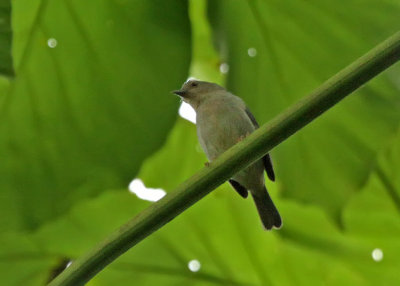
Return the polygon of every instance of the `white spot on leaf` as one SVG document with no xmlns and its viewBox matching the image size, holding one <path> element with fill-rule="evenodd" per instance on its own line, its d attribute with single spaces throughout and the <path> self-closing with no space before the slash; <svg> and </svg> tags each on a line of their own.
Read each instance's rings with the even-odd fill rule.
<svg viewBox="0 0 400 286">
<path fill-rule="evenodd" d="M 381 249 L 377 248 L 373 250 L 372 253 L 372 257 L 374 261 L 379 262 L 383 259 L 383 251 Z"/>
<path fill-rule="evenodd" d="M 151 201 L 157 201 L 163 197 L 167 193 L 162 189 L 158 189 L 146 188 L 142 180 L 138 179 L 134 179 L 129 185 L 129 190 L 130 192 L 135 194 L 141 199 Z"/>
<path fill-rule="evenodd" d="M 196 113 L 194 109 L 187 103 L 186 102 L 182 102 L 178 112 L 181 117 L 195 124 L 196 124 Z"/>
<path fill-rule="evenodd" d="M 229 70 L 229 65 L 226 63 L 221 63 L 219 69 L 220 67 L 220 72 L 224 74 L 227 74 Z"/>
<path fill-rule="evenodd" d="M 53 48 L 55 48 L 58 44 L 57 40 L 54 38 L 49 38 L 47 42 L 48 47 Z"/>
<path fill-rule="evenodd" d="M 198 272 L 200 270 L 201 266 L 200 262 L 198 260 L 194 259 L 194 260 L 189 261 L 188 266 L 189 270 L 193 272 Z"/>
<path fill-rule="evenodd" d="M 248 51 L 248 55 L 251 57 L 255 57 L 257 54 L 257 50 L 254 48 L 249 48 Z"/>
</svg>

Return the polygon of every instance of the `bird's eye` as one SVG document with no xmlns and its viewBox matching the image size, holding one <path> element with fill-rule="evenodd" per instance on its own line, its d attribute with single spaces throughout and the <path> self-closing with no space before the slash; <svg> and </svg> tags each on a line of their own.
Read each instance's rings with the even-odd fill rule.
<svg viewBox="0 0 400 286">
<path fill-rule="evenodd" d="M 191 87 L 195 87 L 199 85 L 198 84 L 194 82 L 192 84 L 191 82 Z"/>
</svg>

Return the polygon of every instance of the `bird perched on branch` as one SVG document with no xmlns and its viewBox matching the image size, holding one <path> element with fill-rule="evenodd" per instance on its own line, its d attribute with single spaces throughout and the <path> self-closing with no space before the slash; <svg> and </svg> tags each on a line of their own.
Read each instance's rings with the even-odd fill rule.
<svg viewBox="0 0 400 286">
<path fill-rule="evenodd" d="M 243 139 L 259 127 L 254 117 L 241 99 L 215 83 L 195 80 L 189 80 L 183 84 L 181 89 L 172 92 L 178 95 L 186 102 L 192 106 L 196 112 L 197 135 L 201 146 L 210 162 L 214 160 L 221 154 L 235 144 Z M 246 198 L 249 191 L 252 196 L 255 203 L 263 225 L 265 229 L 280 228 L 282 224 L 281 218 L 272 200 L 269 195 L 265 186 L 264 171 L 265 170 L 270 180 L 274 181 L 275 177 L 270 157 L 268 153 L 261 159 L 233 176 L 229 181 L 232 186 L 242 197 Z"/>
</svg>

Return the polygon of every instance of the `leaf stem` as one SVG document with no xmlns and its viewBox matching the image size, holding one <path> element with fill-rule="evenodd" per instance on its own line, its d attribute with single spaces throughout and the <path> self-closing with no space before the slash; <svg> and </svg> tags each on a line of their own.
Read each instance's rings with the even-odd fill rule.
<svg viewBox="0 0 400 286">
<path fill-rule="evenodd" d="M 395 206 L 398 212 L 400 213 L 400 197 L 396 188 L 386 174 L 381 166 L 378 164 L 375 169 L 375 171 L 377 175 L 384 187 L 387 193 L 392 199 Z"/>
<path fill-rule="evenodd" d="M 261 127 L 244 140 L 235 145 L 210 164 L 210 166 L 202 169 L 162 199 L 140 213 L 127 223 L 114 232 L 99 245 L 84 256 L 75 261 L 48 285 L 53 286 L 72 286 L 83 285 L 114 260 L 133 246 L 173 219 L 189 207 L 205 196 L 236 173 L 262 157 L 273 148 L 326 111 L 352 92 L 399 60 L 400 56 L 400 31 L 392 36 L 328 80 L 313 92 L 266 124 Z"/>
</svg>

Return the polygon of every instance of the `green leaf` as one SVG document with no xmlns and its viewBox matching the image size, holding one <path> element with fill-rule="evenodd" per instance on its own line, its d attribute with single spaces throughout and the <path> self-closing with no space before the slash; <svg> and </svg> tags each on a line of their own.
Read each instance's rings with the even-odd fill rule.
<svg viewBox="0 0 400 286">
<path fill-rule="evenodd" d="M 0 242 L 1 246 L 0 251 L 0 272 L 2 277 L 1 280 L 3 285 L 45 285 L 50 276 L 52 269 L 56 266 L 58 259 L 54 256 L 50 255 L 38 244 L 31 237 L 21 233 L 3 233 L 0 237 Z"/>
<path fill-rule="evenodd" d="M 366 241 L 374 247 L 370 250 L 372 256 L 373 250 L 382 252 L 383 256 L 379 260 L 379 255 L 375 257 L 379 266 L 371 270 L 371 274 L 379 276 L 375 284 L 392 284 L 398 277 L 398 270 L 400 266 L 400 239 L 400 222 L 399 218 L 400 212 L 400 180 L 398 175 L 400 171 L 400 128 L 397 133 L 385 149 L 378 156 L 377 164 L 362 191 L 352 198 L 345 210 L 343 215 L 345 222 L 344 226 L 347 232 L 357 240 Z"/>
<path fill-rule="evenodd" d="M 400 282 L 397 273 L 399 252 L 398 248 L 399 228 L 398 213 L 391 211 L 382 225 L 381 217 L 372 212 L 371 221 L 364 221 L 363 225 L 369 229 L 357 236 L 351 223 L 354 218 L 363 218 L 375 201 L 365 201 L 355 196 L 354 202 L 361 207 L 355 209 L 352 203 L 347 207 L 344 219 L 345 232 L 340 231 L 334 222 L 325 215 L 320 207 L 308 207 L 285 199 L 281 200 L 276 198 L 276 184 L 268 183 L 268 188 L 280 210 L 285 223 L 281 231 L 267 232 L 263 231 L 252 201 L 242 199 L 228 186 L 220 188 L 155 234 L 131 250 L 95 278 L 92 285 L 106 285 L 116 280 L 121 286 L 137 279 L 144 284 L 160 284 L 167 285 L 182 282 L 206 285 L 211 281 L 222 284 L 233 283 L 259 285 L 336 285 L 342 283 L 349 285 L 387 284 L 394 285 Z M 179 120 L 164 148 L 148 161 L 138 176 L 148 183 L 153 182 L 156 187 L 167 185 L 170 180 L 167 176 L 152 176 L 150 171 L 159 172 L 158 167 L 163 160 L 164 174 L 169 170 L 179 176 L 185 176 L 186 160 L 197 167 L 204 159 L 195 152 L 185 153 L 187 148 L 194 149 L 195 134 L 193 125 Z M 390 258 L 382 262 L 375 262 L 370 255 L 376 247 L 381 247 L 390 254 Z M 200 273 L 190 273 L 187 268 L 187 263 L 194 259 L 200 260 L 202 267 Z M 176 137 L 183 146 L 181 152 L 172 152 L 177 148 Z M 380 198 L 387 205 L 391 205 L 390 196 Z M 168 154 L 174 154 L 174 160 L 168 160 Z M 386 225 L 385 221 L 391 220 L 391 224 Z M 377 229 L 372 222 L 382 227 Z M 397 141 L 393 146 L 400 146 Z M 377 243 L 377 239 L 385 244 Z"/>
<path fill-rule="evenodd" d="M 345 227 L 358 237 L 363 237 L 367 233 L 373 233 L 374 235 L 371 240 L 379 245 L 379 240 L 390 242 L 394 242 L 400 235 L 400 225 L 399 221 L 400 209 L 400 179 L 398 175 L 400 172 L 400 128 L 397 133 L 392 139 L 389 145 L 380 153 L 374 170 L 363 190 L 352 199 L 344 215 L 346 219 Z"/>
<path fill-rule="evenodd" d="M 175 120 L 178 102 L 170 92 L 182 83 L 187 76 L 190 57 L 190 31 L 186 1 L 175 0 L 173 4 L 162 1 L 98 1 L 95 6 L 85 1 L 15 1 L 13 8 L 15 32 L 14 51 L 18 75 L 1 102 L 0 115 L 0 170 L 2 198 L 0 205 L 2 212 L 0 223 L 1 229 L 34 229 L 43 222 L 64 213 L 71 205 L 85 197 L 94 196 L 104 189 L 116 187 L 126 187 L 137 171 L 142 161 L 160 147 Z"/>
<path fill-rule="evenodd" d="M 149 204 L 139 200 L 125 190 L 103 192 L 94 198 L 89 198 L 110 186 L 125 185 L 134 177 L 140 163 L 160 145 L 173 121 L 176 110 L 176 98 L 158 91 L 176 89 L 184 79 L 189 49 L 185 1 L 172 2 L 120 1 L 113 2 L 99 1 L 96 6 L 79 2 L 15 1 L 14 14 L 19 15 L 13 49 L 20 77 L 10 86 L 0 83 L 0 177 L 2 228 L 38 228 L 34 234 L 20 233 L 3 234 L 0 239 L 0 273 L 5 285 L 42 285 L 70 260 L 80 256 L 120 225 Z M 399 119 L 395 90 L 391 85 L 397 81 L 396 66 L 392 72 L 369 84 L 356 99 L 348 100 L 327 114 L 327 120 L 319 121 L 272 152 L 279 180 L 267 186 L 285 220 L 281 231 L 263 232 L 252 200 L 244 200 L 225 184 L 161 230 L 138 245 L 101 272 L 89 285 L 263 285 L 399 285 L 399 227 L 397 210 L 381 175 L 373 174 L 364 190 L 347 201 L 347 191 L 360 189 L 374 163 L 374 153 L 384 145 Z M 223 22 L 225 12 L 236 21 L 219 34 L 236 35 L 232 46 L 224 46 L 236 52 L 223 60 L 230 59 L 229 88 L 245 98 L 261 124 L 398 28 L 398 4 L 371 0 L 362 7 L 358 1 L 337 2 L 325 0 L 317 3 L 299 2 L 275 3 L 273 7 L 282 6 L 290 17 L 281 17 L 276 8 L 267 16 L 275 25 L 275 36 L 283 37 L 278 27 L 307 25 L 303 33 L 289 32 L 287 38 L 294 41 L 295 52 L 302 54 L 300 63 L 310 65 L 319 79 L 315 79 L 284 50 L 279 48 L 281 73 L 288 74 L 290 98 L 284 98 L 275 79 L 275 68 L 266 70 L 263 61 L 255 61 L 255 70 L 246 61 L 268 56 L 257 46 L 257 57 L 247 57 L 248 37 L 255 37 L 263 45 L 245 14 L 249 10 L 243 1 L 230 1 L 240 8 L 234 13 L 210 0 L 210 7 Z M 150 187 L 174 188 L 201 167 L 206 160 L 198 145 L 194 126 L 179 118 L 163 148 L 146 161 L 138 176 Z M 396 172 L 399 159 L 390 152 L 378 162 L 381 171 L 397 189 Z M 205 53 L 202 72 L 190 71 L 199 77 L 212 67 L 218 71 L 215 55 Z M 343 229 L 339 229 L 325 212 L 338 213 L 338 206 L 344 202 Z M 85 137 L 79 137 L 67 117 L 72 111 Z M 372 261 L 371 251 L 380 247 L 385 255 L 381 262 Z M 194 259 L 201 261 L 200 271 L 195 273 L 188 271 L 188 262 Z M 57 39 L 57 47 L 48 49 L 47 39 Z M 194 51 L 198 53 L 205 41 L 197 41 Z M 78 37 L 76 23 L 87 33 Z M 37 140 L 37 123 L 44 132 Z M 309 15 L 310 8 L 325 12 Z M 143 91 L 142 80 L 153 93 Z M 120 118 L 133 116 L 138 122 Z M 306 205 L 296 199 L 310 202 L 316 205 Z M 110 32 L 104 25 L 115 25 Z M 234 49 L 241 49 L 243 39 L 244 54 Z M 58 216 L 49 222 L 49 214 Z M 65 98 L 72 108 L 65 108 Z M 150 112 L 157 107 L 157 116 Z M 93 52 L 99 52 L 96 62 Z M 277 96 L 265 98 L 265 94 Z"/>
<path fill-rule="evenodd" d="M 214 31 L 214 38 L 223 60 L 228 63 L 230 68 L 227 80 L 227 88 L 244 99 L 260 123 L 264 123 L 309 92 L 367 50 L 400 28 L 398 20 L 400 6 L 388 1 L 368 1 L 368 4 L 360 5 L 359 1 L 341 1 L 339 6 L 337 1 L 328 0 L 320 1 L 239 1 L 220 0 L 209 2 L 209 15 Z M 340 219 L 340 210 L 353 193 L 365 182 L 376 154 L 396 128 L 400 118 L 400 99 L 398 95 L 399 89 L 395 85 L 395 78 L 388 73 L 370 82 L 354 96 L 347 99 L 314 123 L 276 148 L 271 154 L 277 170 L 277 178 L 282 184 L 283 196 L 297 199 L 304 202 L 318 204 L 337 219 Z"/>
<path fill-rule="evenodd" d="M 179 117 L 174 127 L 171 131 L 165 145 L 151 157 L 144 162 L 138 175 L 139 178 L 143 180 L 146 185 L 163 188 L 167 191 L 171 191 L 186 179 L 202 168 L 207 160 L 198 142 L 196 132 L 196 126 L 193 124 Z"/>
<path fill-rule="evenodd" d="M 0 0 L 0 75 L 13 76 L 14 72 L 12 63 L 11 52 L 12 33 L 11 26 L 11 0 Z"/>
<path fill-rule="evenodd" d="M 262 228 L 252 201 L 242 199 L 229 187 L 225 185 L 190 209 L 184 214 L 119 258 L 92 280 L 88 285 L 129 285 L 133 283 L 144 285 L 171 285 L 182 284 L 209 285 L 213 284 L 228 285 L 336 285 L 341 283 L 347 285 L 375 285 L 381 283 L 388 285 L 396 285 L 400 282 L 397 272 L 399 261 L 398 232 L 390 230 L 391 224 L 385 235 L 379 234 L 372 228 L 358 237 L 351 226 L 342 233 L 333 221 L 326 216 L 320 207 L 309 207 L 284 199 L 273 198 L 280 207 L 285 221 L 284 227 L 280 231 L 266 232 Z M 148 204 L 140 201 L 126 191 L 106 192 L 94 200 L 81 202 L 65 216 L 43 227 L 34 236 L 33 241 L 40 241 L 44 252 L 53 254 L 53 261 L 57 257 L 66 257 L 72 260 L 81 255 L 90 247 L 119 225 Z M 370 202 L 355 199 L 356 209 L 351 205 L 346 209 L 352 216 L 360 217 L 364 214 L 360 209 L 368 210 Z M 386 253 L 383 261 L 377 262 L 372 259 L 371 252 L 375 247 L 381 247 Z M 188 268 L 188 263 L 193 260 L 198 260 L 202 266 L 198 272 L 191 272 Z M 387 243 L 377 244 L 376 238 Z M 347 215 L 344 224 L 348 225 Z M 397 220 L 396 229 L 400 226 Z"/>
<path fill-rule="evenodd" d="M 372 174 L 363 190 L 356 195 L 344 209 L 344 229 L 340 230 L 319 206 L 305 206 L 292 200 L 277 198 L 277 184 L 268 183 L 268 188 L 284 219 L 284 227 L 278 231 L 267 232 L 263 230 L 252 201 L 242 199 L 226 184 L 208 196 L 179 217 L 122 256 L 92 280 L 88 285 L 99 286 L 114 284 L 123 285 L 139 284 L 144 285 L 171 285 L 182 284 L 209 285 L 213 284 L 250 285 L 396 285 L 400 282 L 398 272 L 400 266 L 399 249 L 400 226 L 398 209 L 382 183 L 376 175 Z M 19 247 L 18 241 L 14 244 L 6 243 L 8 253 L 19 249 L 19 260 L 13 262 L 13 271 L 7 271 L 9 264 L 0 265 L 0 273 L 11 282 L 26 276 L 17 276 L 18 267 L 31 261 L 28 254 L 34 252 L 37 260 L 23 270 L 36 269 L 35 277 L 48 278 L 60 261 L 77 258 L 132 216 L 149 206 L 148 202 L 140 200 L 126 190 L 104 192 L 99 198 L 81 201 L 67 214 L 43 227 L 33 235 L 28 236 L 30 247 Z M 146 181 L 153 181 L 155 186 L 163 185 L 167 177 L 151 177 L 149 171 L 153 165 L 155 173 L 161 161 L 177 147 L 176 143 L 177 137 L 188 149 L 195 148 L 191 141 L 195 140 L 194 125 L 179 119 L 164 148 L 147 161 L 143 171 L 138 175 Z M 398 193 L 398 173 L 400 158 L 400 131 L 389 147 L 381 153 L 378 160 L 383 171 L 391 170 L 387 175 Z M 185 159 L 196 166 L 201 165 L 204 156 L 197 153 L 176 152 L 174 160 L 164 161 L 165 170 L 184 177 Z M 191 272 L 188 268 L 188 262 L 198 260 L 202 266 L 198 272 Z M 373 261 L 372 250 L 380 248 L 384 254 L 382 261 Z M 42 285 L 32 281 L 24 285 Z"/>
</svg>

